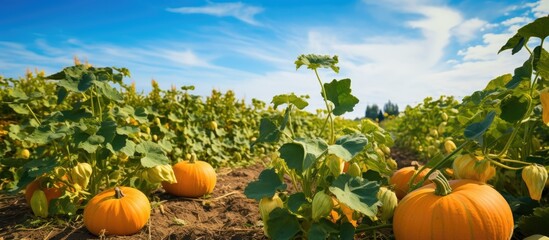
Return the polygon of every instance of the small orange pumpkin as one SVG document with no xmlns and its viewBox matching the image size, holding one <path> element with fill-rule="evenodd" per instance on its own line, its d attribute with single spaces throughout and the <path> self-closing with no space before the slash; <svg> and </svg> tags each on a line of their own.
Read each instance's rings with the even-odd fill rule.
<svg viewBox="0 0 549 240">
<path fill-rule="evenodd" d="M 63 190 L 61 189 L 57 186 L 49 187 L 49 188 L 44 186 L 45 184 L 45 178 L 40 177 L 36 179 L 27 185 L 25 189 L 25 197 L 26 201 L 30 206 L 31 199 L 33 195 L 34 192 L 39 189 L 43 191 L 45 193 L 48 204 L 53 199 L 59 198 L 59 197 L 63 195 Z"/>
<path fill-rule="evenodd" d="M 146 195 L 137 189 L 129 187 L 116 187 L 104 191 L 96 195 L 89 201 L 84 210 L 83 217 L 84 224 L 89 231 L 96 236 L 105 235 L 130 235 L 136 233 L 144 227 L 148 221 L 151 211 L 150 203 Z"/>
<path fill-rule="evenodd" d="M 422 172 L 418 173 L 418 169 L 422 167 L 416 161 L 412 161 L 412 166 L 402 168 L 393 173 L 389 181 L 390 184 L 394 186 L 394 190 L 396 195 L 399 200 L 403 198 L 408 192 L 410 187 L 409 183 L 413 176 L 417 173 L 417 175 L 414 180 L 414 184 L 416 184 L 422 179 L 423 179 L 430 170 L 430 168 L 425 168 Z M 430 183 L 426 181 L 423 185 Z"/>
<path fill-rule="evenodd" d="M 513 231 L 514 225 L 512 212 L 508 203 L 497 191 L 490 186 L 478 181 L 467 179 L 452 180 L 448 182 L 441 172 L 437 171 L 430 175 L 429 179 L 435 183 L 424 186 L 406 195 L 399 203 L 395 211 L 393 221 L 393 230 L 395 239 L 402 240 L 431 239 L 452 239 L 467 240 L 474 239 L 493 240 L 510 239 Z"/>
<path fill-rule="evenodd" d="M 196 160 L 196 155 L 192 153 L 191 160 L 179 162 L 172 167 L 177 181 L 176 183 L 161 182 L 165 191 L 173 195 L 185 197 L 200 197 L 213 192 L 216 182 L 217 177 L 214 168 L 207 162 Z"/>
</svg>

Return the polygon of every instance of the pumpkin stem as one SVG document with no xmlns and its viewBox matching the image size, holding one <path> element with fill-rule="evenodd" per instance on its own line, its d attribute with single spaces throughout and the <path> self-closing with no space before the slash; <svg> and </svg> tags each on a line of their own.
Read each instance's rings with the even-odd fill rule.
<svg viewBox="0 0 549 240">
<path fill-rule="evenodd" d="M 429 175 L 428 179 L 435 183 L 436 187 L 435 190 L 435 194 L 439 196 L 445 196 L 451 193 L 452 189 L 448 181 L 444 176 L 439 170 L 435 170 L 431 175 Z"/>
<path fill-rule="evenodd" d="M 114 189 L 115 193 L 114 197 L 117 199 L 123 198 L 125 196 L 121 189 L 119 187 L 115 187 Z"/>
<path fill-rule="evenodd" d="M 195 153 L 193 153 L 195 152 L 191 153 L 191 157 L 189 162 L 191 163 L 195 163 L 197 161 L 197 157 Z"/>
</svg>

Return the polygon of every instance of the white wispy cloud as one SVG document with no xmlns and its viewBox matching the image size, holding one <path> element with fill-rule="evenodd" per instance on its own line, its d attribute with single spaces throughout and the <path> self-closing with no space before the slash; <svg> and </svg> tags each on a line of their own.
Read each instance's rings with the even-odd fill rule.
<svg viewBox="0 0 549 240">
<path fill-rule="evenodd" d="M 504 26 L 508 26 L 517 25 L 517 24 L 522 25 L 524 24 L 532 21 L 532 19 L 528 17 L 514 17 L 509 19 L 508 19 L 502 22 L 501 24 Z"/>
<path fill-rule="evenodd" d="M 454 28 L 452 29 L 452 33 L 456 36 L 459 41 L 463 43 L 472 40 L 473 38 L 477 36 L 478 32 L 481 31 L 486 30 L 484 29 L 489 28 L 493 25 L 487 25 L 487 22 L 478 18 L 471 18 L 473 19 L 469 19 L 462 22 Z"/>
<path fill-rule="evenodd" d="M 547 16 L 549 13 L 549 0 L 541 0 L 538 2 L 533 4 L 532 6 L 532 10 L 534 17 L 538 18 L 543 16 Z"/>
<path fill-rule="evenodd" d="M 189 7 L 169 8 L 165 10 L 176 13 L 187 14 L 206 14 L 221 17 L 233 17 L 238 19 L 246 23 L 253 25 L 261 25 L 254 17 L 265 9 L 259 7 L 247 5 L 241 2 L 227 3 L 219 3 L 209 2 L 206 6 L 198 7 Z"/>
</svg>

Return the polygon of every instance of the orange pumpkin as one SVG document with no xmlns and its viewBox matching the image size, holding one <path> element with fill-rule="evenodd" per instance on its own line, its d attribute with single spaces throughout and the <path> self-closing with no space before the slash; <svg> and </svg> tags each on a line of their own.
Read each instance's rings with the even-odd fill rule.
<svg viewBox="0 0 549 240">
<path fill-rule="evenodd" d="M 193 153 L 191 160 L 179 162 L 172 167 L 177 181 L 176 183 L 161 182 L 165 191 L 173 195 L 185 197 L 200 197 L 213 192 L 216 182 L 216 173 L 213 167 L 207 162 L 196 160 L 196 157 Z"/>
<path fill-rule="evenodd" d="M 105 235 L 130 235 L 136 233 L 144 227 L 148 221 L 151 211 L 150 203 L 146 195 L 137 189 L 129 187 L 116 187 L 104 191 L 96 195 L 89 201 L 84 210 L 83 216 L 84 224 L 89 231 L 96 236 Z"/>
<path fill-rule="evenodd" d="M 39 189 L 43 191 L 45 193 L 48 204 L 53 199 L 59 198 L 59 197 L 63 195 L 63 190 L 56 186 L 50 187 L 49 188 L 44 186 L 45 184 L 45 178 L 37 178 L 26 186 L 25 191 L 25 197 L 26 201 L 30 206 L 30 202 L 34 192 Z"/>
<path fill-rule="evenodd" d="M 414 180 L 414 184 L 416 184 L 422 179 L 423 179 L 430 170 L 430 168 L 425 168 L 422 172 L 418 173 L 418 169 L 422 167 L 415 160 L 411 166 L 402 168 L 393 173 L 389 181 L 390 184 L 394 186 L 394 190 L 396 195 L 399 200 L 403 198 L 408 192 L 410 187 L 409 183 L 413 176 L 417 173 L 417 175 Z M 423 185 L 430 183 L 426 181 Z"/>
<path fill-rule="evenodd" d="M 424 186 L 410 193 L 400 201 L 395 211 L 393 221 L 393 230 L 395 238 L 399 240 L 418 239 L 444 239 L 467 240 L 472 239 L 495 240 L 510 239 L 512 234 L 514 225 L 512 213 L 509 204 L 497 191 L 490 186 L 478 181 L 466 179 L 447 181 L 438 170 L 428 178 L 435 183 Z"/>
</svg>

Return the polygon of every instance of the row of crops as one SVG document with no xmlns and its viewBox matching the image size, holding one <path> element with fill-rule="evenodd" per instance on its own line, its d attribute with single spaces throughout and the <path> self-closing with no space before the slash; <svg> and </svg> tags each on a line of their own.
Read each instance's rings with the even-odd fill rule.
<svg viewBox="0 0 549 240">
<path fill-rule="evenodd" d="M 124 68 L 98 67 L 78 63 L 52 75 L 30 72 L 22 79 L 0 79 L 0 191 L 12 194 L 23 192 L 36 218 L 83 219 L 85 226 L 95 235 L 128 235 L 138 231 L 149 221 L 151 193 L 159 189 L 176 196 L 203 197 L 215 191 L 216 169 L 223 167 L 244 167 L 263 157 L 268 159 L 268 166 L 244 190 L 245 196 L 258 202 L 265 235 L 274 239 L 352 239 L 357 235 L 369 238 L 422 239 L 508 239 L 540 234 L 549 235 L 543 224 L 549 223 L 549 206 L 547 188 L 549 101 L 549 54 L 542 46 L 549 33 L 549 17 L 542 17 L 520 29 L 499 51 L 505 53 L 527 51 L 531 56 L 512 73 L 492 79 L 484 89 L 477 91 L 460 101 L 451 97 L 427 98 L 419 105 L 407 108 L 400 116 L 385 123 L 383 128 L 371 120 L 350 121 L 342 118 L 345 113 L 352 112 L 359 100 L 352 92 L 350 78 L 323 82 L 318 71 L 339 72 L 338 56 L 300 55 L 295 62 L 297 70 L 306 68 L 312 72 L 310 81 L 317 82 L 326 108 L 313 114 L 304 111 L 308 98 L 291 93 L 274 96 L 271 105 L 255 100 L 250 104 L 236 98 L 233 92 L 212 91 L 211 96 L 201 97 L 192 94 L 193 86 L 162 90 L 153 79 L 151 91 L 147 94 L 136 92 L 135 86 L 122 81 L 131 74 Z M 416 152 L 419 158 L 412 166 L 398 169 L 390 148 L 394 145 Z"/>
</svg>

